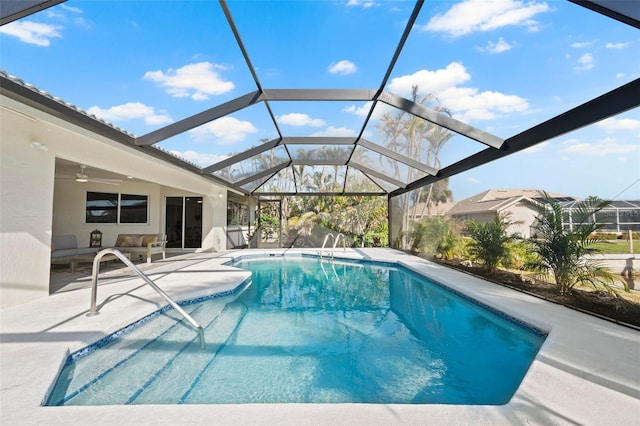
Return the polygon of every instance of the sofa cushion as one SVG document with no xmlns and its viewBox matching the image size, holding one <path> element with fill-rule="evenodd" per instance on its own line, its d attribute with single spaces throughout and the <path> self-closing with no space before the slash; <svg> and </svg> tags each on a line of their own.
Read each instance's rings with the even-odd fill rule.
<svg viewBox="0 0 640 426">
<path fill-rule="evenodd" d="M 117 239 L 119 240 L 116 244 L 116 246 L 121 247 L 141 247 L 143 243 L 143 237 L 142 235 L 138 235 L 134 236 L 132 235 L 128 235 L 130 236 L 124 236 L 120 241 L 120 238 Z"/>
<path fill-rule="evenodd" d="M 142 240 L 142 244 L 140 244 L 144 247 L 147 247 L 149 243 L 156 243 L 158 240 L 158 235 L 144 235 Z"/>
<path fill-rule="evenodd" d="M 85 254 L 95 253 L 101 248 L 77 248 L 73 249 L 56 250 L 51 253 L 51 258 L 54 259 L 69 257 Z"/>
</svg>

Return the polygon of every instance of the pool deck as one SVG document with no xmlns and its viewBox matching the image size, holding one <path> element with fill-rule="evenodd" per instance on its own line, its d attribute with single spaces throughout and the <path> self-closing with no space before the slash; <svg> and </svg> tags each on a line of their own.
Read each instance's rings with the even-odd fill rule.
<svg viewBox="0 0 640 426">
<path fill-rule="evenodd" d="M 42 407 L 43 402 L 67 354 L 81 348 L 166 305 L 159 296 L 140 279 L 127 274 L 105 274 L 98 289 L 99 315 L 87 318 L 91 291 L 87 288 L 62 292 L 21 305 L 0 310 L 0 425 L 56 425 L 69 424 L 114 425 L 270 424 L 287 425 L 325 424 L 374 425 L 406 424 L 455 425 L 640 425 L 640 332 L 496 285 L 477 278 L 392 249 L 348 249 L 336 251 L 336 257 L 396 262 L 549 333 L 546 340 L 519 388 L 509 403 L 499 406 L 365 404 L 253 404 L 231 405 L 163 405 Z M 249 276 L 248 272 L 223 265 L 229 258 L 265 252 L 257 250 L 244 250 L 225 253 L 199 253 L 180 256 L 157 262 L 145 272 L 176 301 L 233 289 Z M 318 250 L 268 250 L 272 253 L 300 254 Z M 77 287 L 87 287 L 86 275 Z"/>
</svg>

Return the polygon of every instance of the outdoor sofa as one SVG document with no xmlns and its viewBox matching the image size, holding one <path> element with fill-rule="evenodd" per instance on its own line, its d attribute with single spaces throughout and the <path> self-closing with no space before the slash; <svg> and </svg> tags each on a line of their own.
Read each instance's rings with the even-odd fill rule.
<svg viewBox="0 0 640 426">
<path fill-rule="evenodd" d="M 162 254 L 162 259 L 166 258 L 166 234 L 119 234 L 116 240 L 115 248 L 121 251 L 133 254 L 137 254 L 141 256 L 145 255 L 147 263 L 150 264 L 152 259 L 152 254 Z"/>
</svg>

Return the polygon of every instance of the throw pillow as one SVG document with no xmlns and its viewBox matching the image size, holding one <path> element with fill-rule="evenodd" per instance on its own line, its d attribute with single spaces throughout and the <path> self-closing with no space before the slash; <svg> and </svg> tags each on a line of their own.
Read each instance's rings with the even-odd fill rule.
<svg viewBox="0 0 640 426">
<path fill-rule="evenodd" d="M 141 236 L 125 236 L 120 246 L 123 247 L 141 247 L 142 245 L 142 241 L 143 237 Z"/>
</svg>

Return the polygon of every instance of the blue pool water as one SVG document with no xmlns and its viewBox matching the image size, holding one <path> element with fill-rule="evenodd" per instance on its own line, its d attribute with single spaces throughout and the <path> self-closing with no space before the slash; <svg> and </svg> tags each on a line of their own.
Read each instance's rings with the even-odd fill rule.
<svg viewBox="0 0 640 426">
<path fill-rule="evenodd" d="M 544 340 L 544 334 L 453 293 L 402 267 L 363 262 L 330 262 L 304 257 L 271 257 L 240 260 L 233 265 L 252 271 L 252 284 L 240 292 L 186 305 L 185 309 L 206 329 L 206 350 L 200 350 L 196 333 L 171 310 L 164 311 L 108 342 L 69 357 L 48 400 L 47 405 L 292 403 L 504 404 L 512 397 Z"/>
</svg>

